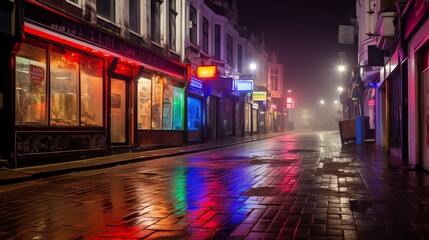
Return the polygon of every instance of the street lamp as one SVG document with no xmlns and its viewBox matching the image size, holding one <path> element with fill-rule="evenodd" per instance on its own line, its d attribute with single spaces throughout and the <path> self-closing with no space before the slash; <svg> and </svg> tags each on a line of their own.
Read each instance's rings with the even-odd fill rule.
<svg viewBox="0 0 429 240">
<path fill-rule="evenodd" d="M 337 67 L 337 71 L 341 73 L 345 72 L 346 70 L 346 66 L 341 64 Z"/>
<path fill-rule="evenodd" d="M 256 63 L 255 62 L 251 62 L 253 63 L 250 63 L 249 68 L 251 71 L 255 71 L 257 67 Z"/>
<path fill-rule="evenodd" d="M 321 105 L 325 104 L 325 101 L 324 100 L 320 100 L 320 104 L 323 104 Z"/>
<path fill-rule="evenodd" d="M 338 87 L 337 89 L 340 93 L 343 92 L 344 88 L 343 90 L 343 87 L 339 86 L 341 87 Z"/>
</svg>

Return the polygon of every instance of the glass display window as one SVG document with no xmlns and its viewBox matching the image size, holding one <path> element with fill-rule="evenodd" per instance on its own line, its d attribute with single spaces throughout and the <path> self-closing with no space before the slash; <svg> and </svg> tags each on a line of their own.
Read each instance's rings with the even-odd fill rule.
<svg viewBox="0 0 429 240">
<path fill-rule="evenodd" d="M 153 75 L 152 94 L 153 92 L 152 101 L 152 129 L 158 129 L 158 130 L 162 129 L 162 120 L 163 100 L 163 87 L 164 81 L 165 79 L 156 75 L 154 77 Z"/>
<path fill-rule="evenodd" d="M 197 98 L 188 97 L 188 130 L 201 130 L 202 122 L 202 104 L 201 100 L 195 99 Z"/>
<path fill-rule="evenodd" d="M 173 112 L 173 130 L 183 130 L 183 124 L 184 118 L 183 120 L 184 110 L 184 89 L 182 88 L 174 87 L 174 93 Z"/>
<path fill-rule="evenodd" d="M 151 129 L 151 119 L 152 91 L 152 81 L 149 79 L 145 78 L 141 78 L 138 80 L 137 89 L 137 128 L 140 129 Z"/>
<path fill-rule="evenodd" d="M 244 105 L 244 116 L 245 116 L 244 120 L 245 132 L 250 132 L 251 128 L 250 122 L 250 118 L 251 112 L 250 113 L 251 108 L 250 104 L 246 103 Z"/>
<path fill-rule="evenodd" d="M 151 129 L 156 130 L 183 130 L 184 126 L 184 89 L 176 86 L 173 80 L 155 75 L 151 77 L 143 77 L 138 80 L 137 87 L 137 129 L 142 130 L 147 130 Z"/>
<path fill-rule="evenodd" d="M 79 91 L 79 55 L 78 53 L 59 46 L 52 46 L 50 54 L 50 99 L 51 97 L 50 106 L 50 124 L 56 126 L 79 126 L 79 97 L 78 99 Z"/>
<path fill-rule="evenodd" d="M 16 57 L 16 66 L 15 71 L 16 75 L 15 114 L 15 119 L 16 125 L 72 126 L 95 127 L 102 127 L 104 123 L 103 106 L 104 60 L 71 50 L 52 44 L 29 38 L 31 40 L 23 44 Z"/>
<path fill-rule="evenodd" d="M 173 114 L 172 115 L 173 109 L 173 86 L 167 82 L 167 84 L 164 84 L 163 93 L 163 105 L 162 118 L 163 124 L 162 128 L 165 130 L 171 130 L 172 128 L 173 118 L 172 120 Z"/>
<path fill-rule="evenodd" d="M 80 60 L 81 72 L 80 70 L 81 86 L 80 100 L 81 102 L 80 114 L 81 126 L 96 126 L 100 127 L 103 126 L 103 60 L 93 57 L 82 54 Z"/>
<path fill-rule="evenodd" d="M 34 45 L 23 44 L 23 45 L 17 55 L 16 60 L 16 72 L 15 119 L 16 125 L 47 125 L 47 108 L 46 89 L 47 85 L 46 72 L 47 66 L 46 62 L 47 52 L 47 44 L 40 43 L 35 40 Z"/>
</svg>

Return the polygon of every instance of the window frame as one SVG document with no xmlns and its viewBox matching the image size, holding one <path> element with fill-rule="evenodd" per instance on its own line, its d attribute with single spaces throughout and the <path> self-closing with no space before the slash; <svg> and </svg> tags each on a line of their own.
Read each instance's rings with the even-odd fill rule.
<svg viewBox="0 0 429 240">
<path fill-rule="evenodd" d="M 237 44 L 237 68 L 238 72 L 242 73 L 243 67 L 243 55 L 242 44 Z"/>
<path fill-rule="evenodd" d="M 161 44 L 161 7 L 162 9 L 163 0 L 151 0 L 151 7 L 150 5 L 151 10 L 150 21 L 151 29 L 150 31 L 151 41 L 158 44 Z M 154 9 L 155 2 L 158 8 L 154 10 Z M 157 10 L 159 11 L 154 11 Z M 156 13 L 158 14 L 153 14 Z"/>
<path fill-rule="evenodd" d="M 207 18 L 203 17 L 202 24 L 202 36 L 203 40 L 202 47 L 203 52 L 207 53 L 208 55 L 209 51 L 209 22 Z"/>
<path fill-rule="evenodd" d="M 191 5 L 190 4 L 189 11 L 189 21 L 191 24 L 189 25 L 191 25 L 189 29 L 189 39 L 192 44 L 197 45 L 198 45 L 198 16 L 197 9 Z"/>
<path fill-rule="evenodd" d="M 82 8 L 82 0 L 74 0 L 78 2 L 74 2 L 73 0 L 66 0 L 66 2 L 79 8 Z"/>
<path fill-rule="evenodd" d="M 215 24 L 214 27 L 214 37 L 213 35 L 214 43 L 214 60 L 221 60 L 221 44 L 222 46 L 221 39 L 221 25 L 217 24 Z"/>
<path fill-rule="evenodd" d="M 139 0 L 135 0 L 135 3 L 137 3 L 137 6 L 131 6 L 131 1 L 133 0 L 129 0 L 128 3 L 129 17 L 128 21 L 129 26 L 129 30 L 134 33 L 140 34 L 141 32 L 141 1 Z M 137 24 L 136 29 L 132 29 L 131 24 L 131 9 L 135 9 L 136 10 Z"/>
<path fill-rule="evenodd" d="M 177 49 L 177 32 L 176 34 L 177 28 L 177 20 L 176 20 L 178 13 L 176 7 L 177 9 L 177 0 L 169 0 L 169 41 L 168 39 L 169 46 L 171 50 L 176 51 Z"/>
<path fill-rule="evenodd" d="M 105 21 L 112 23 L 116 23 L 116 6 L 117 8 L 116 1 L 114 0 L 108 0 L 111 1 L 111 5 L 113 5 L 111 10 L 111 14 L 113 14 L 113 16 L 111 16 L 108 18 L 105 16 L 101 15 L 99 11 L 98 10 L 97 3 L 101 0 L 96 0 L 97 17 L 104 20 Z"/>
<path fill-rule="evenodd" d="M 229 66 L 233 67 L 234 63 L 234 56 L 233 52 L 234 50 L 233 43 L 233 39 L 231 35 L 227 34 L 226 39 L 226 52 L 227 50 L 226 62 Z"/>
</svg>

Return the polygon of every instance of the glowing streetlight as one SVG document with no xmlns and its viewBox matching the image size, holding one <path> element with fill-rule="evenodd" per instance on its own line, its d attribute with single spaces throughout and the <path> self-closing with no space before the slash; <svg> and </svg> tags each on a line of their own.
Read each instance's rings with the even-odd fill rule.
<svg viewBox="0 0 429 240">
<path fill-rule="evenodd" d="M 293 91 L 289 89 L 288 92 L 289 93 L 291 93 Z"/>
<path fill-rule="evenodd" d="M 320 100 L 320 104 L 323 104 L 321 105 L 325 104 L 325 101 L 324 100 Z"/>
<path fill-rule="evenodd" d="M 346 71 L 346 66 L 341 64 L 342 65 L 339 65 L 337 69 L 339 73 L 340 72 L 341 73 Z"/>
<path fill-rule="evenodd" d="M 249 68 L 251 71 L 255 71 L 257 67 L 256 63 L 252 62 L 251 64 L 250 62 Z"/>
<path fill-rule="evenodd" d="M 338 104 L 338 101 L 336 100 L 334 100 L 334 104 Z"/>
<path fill-rule="evenodd" d="M 341 92 L 343 92 L 344 88 L 343 90 L 343 87 L 339 86 L 341 87 L 338 87 L 338 91 Z"/>
</svg>

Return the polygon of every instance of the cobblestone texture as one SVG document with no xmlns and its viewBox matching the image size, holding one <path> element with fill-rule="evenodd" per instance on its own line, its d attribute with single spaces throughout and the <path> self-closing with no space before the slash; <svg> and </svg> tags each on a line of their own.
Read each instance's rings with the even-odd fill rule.
<svg viewBox="0 0 429 240">
<path fill-rule="evenodd" d="M 197 239 L 429 239 L 429 176 L 427 172 L 408 168 L 404 163 L 375 149 L 373 144 L 341 146 L 338 132 L 317 132 L 313 133 L 291 133 L 283 136 L 181 156 L 162 158 L 97 170 L 79 172 L 15 184 L 0 186 L 0 239 Z"/>
</svg>

